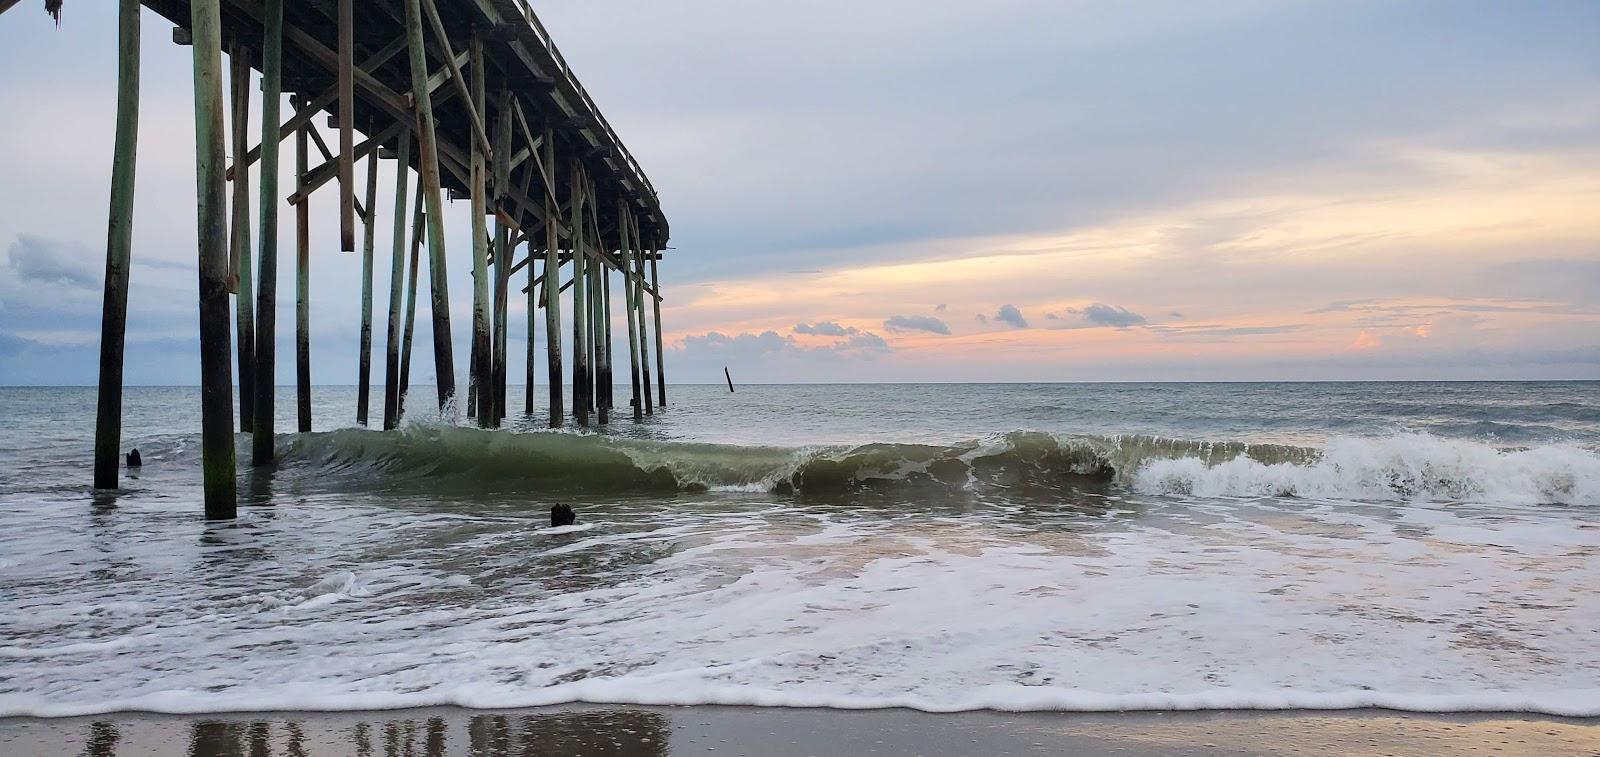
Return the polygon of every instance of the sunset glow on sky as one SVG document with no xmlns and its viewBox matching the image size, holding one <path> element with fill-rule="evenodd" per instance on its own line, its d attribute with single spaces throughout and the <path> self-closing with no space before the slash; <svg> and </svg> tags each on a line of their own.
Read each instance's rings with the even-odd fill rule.
<svg viewBox="0 0 1600 757">
<path fill-rule="evenodd" d="M 896 381 L 1600 378 L 1600 58 L 1593 45 L 1600 7 L 1590 3 L 1178 3 L 1140 6 L 1018 1 L 962 7 L 836 3 L 777 9 L 766 4 L 541 3 L 538 7 L 564 51 L 659 189 L 675 235 L 662 270 L 670 380 L 715 381 L 726 364 L 745 381 Z M 0 93 L 8 135 L 0 155 L 0 383 L 92 383 L 98 320 L 114 72 L 112 15 L 76 8 L 58 33 L 41 13 L 8 13 L 0 23 L 0 67 L 59 67 L 48 76 L 13 78 Z M 170 45 L 168 24 L 148 13 L 128 377 L 131 383 L 193 383 L 195 372 L 193 172 L 186 49 Z M 313 263 L 317 381 L 353 381 L 359 258 L 335 253 L 332 198 L 313 203 L 314 236 L 328 245 Z M 466 203 L 456 203 L 447 222 L 453 243 L 465 250 Z M 456 328 L 470 324 L 470 296 L 454 297 Z M 91 148 L 70 156 L 47 148 L 70 136 Z M 459 292 L 470 291 L 465 263 L 451 271 Z M 836 52 L 821 59 L 802 55 L 815 44 Z"/>
</svg>

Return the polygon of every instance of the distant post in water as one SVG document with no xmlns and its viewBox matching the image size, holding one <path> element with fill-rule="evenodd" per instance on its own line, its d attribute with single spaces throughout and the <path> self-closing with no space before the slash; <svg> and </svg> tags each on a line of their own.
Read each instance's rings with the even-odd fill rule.
<svg viewBox="0 0 1600 757">
<path fill-rule="evenodd" d="M 202 457 L 205 511 L 207 519 L 224 519 L 236 517 L 236 485 L 228 287 L 230 279 L 225 181 L 225 140 L 223 123 L 221 45 L 221 14 L 218 0 L 192 0 L 190 6 L 193 49 L 197 200 L 199 255 L 199 302 L 201 362 Z"/>
<path fill-rule="evenodd" d="M 98 398 L 93 484 L 96 489 L 116 489 L 119 478 L 124 352 L 137 143 L 140 76 L 140 1 L 136 0 L 119 0 L 117 117 L 112 169 L 100 351 Z"/>
</svg>

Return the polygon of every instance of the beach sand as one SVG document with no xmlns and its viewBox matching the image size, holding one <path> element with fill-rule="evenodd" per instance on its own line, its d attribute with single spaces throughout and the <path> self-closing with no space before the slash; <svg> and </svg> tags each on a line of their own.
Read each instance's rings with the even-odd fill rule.
<svg viewBox="0 0 1600 757">
<path fill-rule="evenodd" d="M 1600 755 L 1600 720 L 1575 720 L 1513 714 L 1433 715 L 1370 710 L 1315 712 L 1031 713 L 974 712 L 935 714 L 904 710 L 853 711 L 734 707 L 634 707 L 575 705 L 552 708 L 494 711 L 441 708 L 349 713 L 282 713 L 179 716 L 130 713 L 80 718 L 0 720 L 0 754 L 21 756 L 189 754 L 197 757 L 259 755 L 606 755 L 616 757 L 660 757 L 666 755 L 748 755 L 752 757 L 787 757 L 791 755 L 1126 755 L 1149 754 L 1242 755 Z"/>
</svg>

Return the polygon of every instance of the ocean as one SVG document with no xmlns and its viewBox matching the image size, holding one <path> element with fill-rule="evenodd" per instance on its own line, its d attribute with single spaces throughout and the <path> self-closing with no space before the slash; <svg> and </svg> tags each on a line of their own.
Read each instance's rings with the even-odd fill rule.
<svg viewBox="0 0 1600 757">
<path fill-rule="evenodd" d="M 123 448 L 139 448 L 145 463 L 114 496 L 89 488 L 95 394 L 93 388 L 0 388 L 0 716 L 63 716 L 114 712 L 336 711 L 434 705 L 504 708 L 575 702 L 1037 711 L 1383 708 L 1435 712 L 1520 711 L 1569 716 L 1600 716 L 1600 382 L 883 385 L 669 386 L 669 406 L 637 424 L 623 407 L 604 430 L 548 432 L 542 411 L 525 416 L 515 387 L 507 430 L 485 432 L 421 411 L 398 432 L 354 428 L 354 388 L 317 387 L 314 433 L 280 435 L 278 469 L 248 468 L 249 438 L 240 435 L 240 518 L 211 524 L 201 519 L 197 388 L 129 388 Z M 292 388 L 281 388 L 279 430 L 294 429 Z M 552 504 L 572 504 L 577 525 L 549 527 Z M 413 387 L 412 407 L 431 409 L 433 387 Z"/>
</svg>

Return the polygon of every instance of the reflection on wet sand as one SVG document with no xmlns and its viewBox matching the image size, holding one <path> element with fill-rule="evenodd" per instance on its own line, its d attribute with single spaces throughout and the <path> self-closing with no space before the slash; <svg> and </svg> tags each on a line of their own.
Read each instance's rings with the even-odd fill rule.
<svg viewBox="0 0 1600 757">
<path fill-rule="evenodd" d="M 491 712 L 444 708 L 387 712 L 177 716 L 122 714 L 89 718 L 0 720 L 0 755 L 115 757 L 184 754 L 194 757 L 347 757 L 544 756 L 655 757 L 714 754 L 784 757 L 807 755 L 1082 755 L 1089 757 L 1136 754 L 1296 755 L 1300 754 L 1427 755 L 1490 752 L 1503 755 L 1600 755 L 1600 722 L 1515 715 L 1425 715 L 1381 711 L 1289 712 L 1004 713 L 983 711 L 936 714 L 906 710 L 845 711 L 816 709 L 718 707 L 629 707 L 574 705 L 549 709 Z"/>
<path fill-rule="evenodd" d="M 82 753 L 91 757 L 112 757 L 169 752 L 175 743 L 181 743 L 180 730 L 187 728 L 188 757 L 306 757 L 310 755 L 355 755 L 359 757 L 445 757 L 449 755 L 595 755 L 599 757 L 660 757 L 667 754 L 670 732 L 667 718 L 655 712 L 636 710 L 597 710 L 530 714 L 484 714 L 467 717 L 383 717 L 383 713 L 355 716 L 365 718 L 354 722 L 332 713 L 251 721 L 222 715 L 189 722 L 166 718 L 133 716 L 121 721 L 96 720 L 87 724 L 87 735 Z"/>
</svg>

